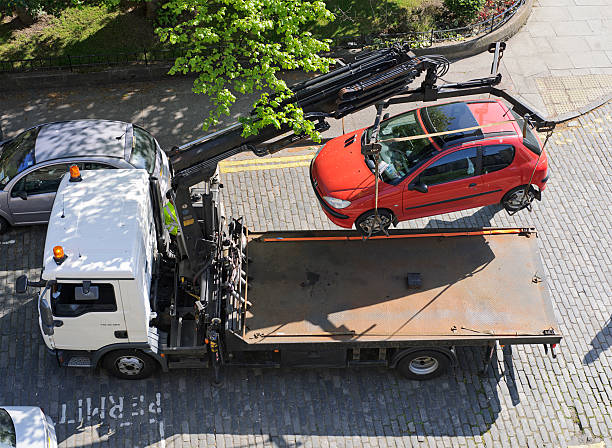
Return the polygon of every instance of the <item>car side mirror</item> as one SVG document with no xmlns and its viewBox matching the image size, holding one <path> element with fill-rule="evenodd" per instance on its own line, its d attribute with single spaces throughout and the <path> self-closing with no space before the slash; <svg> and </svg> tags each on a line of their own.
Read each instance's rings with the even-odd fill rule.
<svg viewBox="0 0 612 448">
<path fill-rule="evenodd" d="M 18 190 L 20 191 L 13 191 L 12 196 L 21 198 L 23 200 L 27 200 L 28 195 L 26 191 L 22 190 Z"/>
<path fill-rule="evenodd" d="M 417 191 L 421 193 L 427 193 L 428 191 L 428 186 L 420 181 L 416 181 L 416 182 L 409 184 L 408 189 L 411 190 Z"/>
</svg>

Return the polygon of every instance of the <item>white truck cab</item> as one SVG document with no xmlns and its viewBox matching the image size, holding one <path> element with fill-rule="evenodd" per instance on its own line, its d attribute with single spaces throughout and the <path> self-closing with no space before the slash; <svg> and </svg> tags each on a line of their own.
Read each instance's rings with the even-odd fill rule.
<svg viewBox="0 0 612 448">
<path fill-rule="evenodd" d="M 73 181 L 67 174 L 60 184 L 49 222 L 44 251 L 42 279 L 48 286 L 41 292 L 39 322 L 45 345 L 57 352 L 75 350 L 93 352 L 109 346 L 147 344 L 151 310 L 149 298 L 153 266 L 156 254 L 156 231 L 152 213 L 148 173 L 144 170 L 117 170 L 81 171 L 81 181 Z"/>
</svg>

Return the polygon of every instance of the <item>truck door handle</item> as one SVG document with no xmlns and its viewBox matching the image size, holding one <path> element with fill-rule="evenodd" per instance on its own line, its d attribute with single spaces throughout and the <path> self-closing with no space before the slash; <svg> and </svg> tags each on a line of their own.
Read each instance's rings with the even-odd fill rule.
<svg viewBox="0 0 612 448">
<path fill-rule="evenodd" d="M 477 186 L 477 184 L 475 183 L 470 183 L 469 186 L 469 188 L 472 188 Z"/>
<path fill-rule="evenodd" d="M 114 334 L 115 337 L 121 339 L 126 339 L 128 338 L 128 334 L 127 331 L 123 330 L 119 331 L 115 331 Z"/>
</svg>

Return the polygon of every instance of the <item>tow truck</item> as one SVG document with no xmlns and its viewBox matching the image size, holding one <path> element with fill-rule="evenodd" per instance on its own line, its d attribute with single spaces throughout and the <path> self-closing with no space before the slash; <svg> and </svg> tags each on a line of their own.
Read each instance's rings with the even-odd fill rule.
<svg viewBox="0 0 612 448">
<path fill-rule="evenodd" d="M 387 366 L 411 379 L 428 379 L 439 375 L 457 362 L 457 346 L 475 346 L 484 349 L 482 372 L 486 371 L 498 344 L 539 344 L 552 353 L 561 336 L 552 308 L 537 247 L 537 232 L 531 228 L 490 228 L 435 231 L 390 230 L 387 234 L 365 239 L 351 231 L 249 232 L 242 219 L 226 217 L 220 199 L 221 184 L 215 173 L 219 161 L 247 150 L 263 157 L 305 138 L 286 128 L 266 127 L 257 136 L 243 137 L 240 123 L 171 150 L 172 189 L 167 196 L 176 209 L 179 231 L 174 239 L 164 227 L 159 183 L 142 170 L 79 171 L 75 166 L 62 180 L 53 206 L 44 249 L 44 262 L 40 280 L 31 282 L 23 275 L 16 280 L 16 291 L 23 294 L 28 286 L 43 288 L 38 297 L 39 325 L 45 343 L 62 367 L 104 367 L 119 378 L 142 379 L 158 369 L 211 368 L 214 384 L 222 382 L 222 370 L 232 367 L 305 367 Z M 327 118 L 339 118 L 372 105 L 377 105 L 376 127 L 386 105 L 399 102 L 432 101 L 442 98 L 487 93 L 505 98 L 521 116 L 539 130 L 551 130 L 555 124 L 496 86 L 501 78 L 500 74 L 460 84 L 436 86 L 437 78 L 448 69 L 448 61 L 438 56 L 417 57 L 404 45 L 373 52 L 349 64 L 292 87 L 295 101 L 320 131 L 328 128 Z M 496 73 L 503 43 L 490 48 L 495 55 L 492 73 Z M 409 90 L 408 86 L 422 74 L 426 76 L 419 89 Z M 366 148 L 376 154 L 376 140 Z"/>
</svg>

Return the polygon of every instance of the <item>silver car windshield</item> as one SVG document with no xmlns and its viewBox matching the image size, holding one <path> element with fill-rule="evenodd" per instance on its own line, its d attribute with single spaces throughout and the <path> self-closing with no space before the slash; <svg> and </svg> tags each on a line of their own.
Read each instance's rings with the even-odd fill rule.
<svg viewBox="0 0 612 448">
<path fill-rule="evenodd" d="M 436 152 L 435 148 L 427 137 L 407 141 L 391 142 L 385 140 L 396 138 L 418 136 L 427 133 L 421 126 L 417 118 L 416 111 L 411 111 L 383 121 L 380 126 L 379 137 L 381 148 L 379 169 L 382 180 L 391 183 L 395 183 L 414 171 L 420 164 L 433 156 Z M 374 160 L 370 158 L 365 161 L 372 170 Z M 369 140 L 373 128 L 368 128 L 366 140 Z"/>
<path fill-rule="evenodd" d="M 16 447 L 16 434 L 14 424 L 10 416 L 6 410 L 0 407 L 0 448 L 12 448 Z"/>
<path fill-rule="evenodd" d="M 18 174 L 31 166 L 35 164 L 35 143 L 40 128 L 35 128 L 26 131 L 19 135 L 14 139 L 5 143 L 0 149 L 0 189 L 4 189 L 8 182 Z"/>
<path fill-rule="evenodd" d="M 155 168 L 156 153 L 157 147 L 154 138 L 149 133 L 138 127 L 134 126 L 133 131 L 134 134 L 132 151 L 130 156 L 129 163 L 137 168 L 144 169 L 151 174 L 152 174 Z"/>
</svg>

